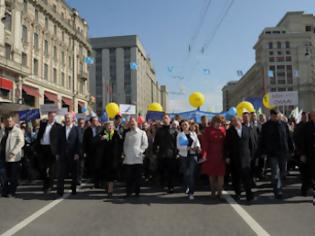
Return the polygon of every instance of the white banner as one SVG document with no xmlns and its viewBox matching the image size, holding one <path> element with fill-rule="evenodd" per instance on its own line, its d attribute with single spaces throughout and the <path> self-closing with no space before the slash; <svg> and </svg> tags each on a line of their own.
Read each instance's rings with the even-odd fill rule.
<svg viewBox="0 0 315 236">
<path fill-rule="evenodd" d="M 50 112 L 57 112 L 59 111 L 58 104 L 42 104 L 44 105 L 40 105 L 40 111 L 41 115 L 47 115 L 49 111 Z"/>
<path fill-rule="evenodd" d="M 120 105 L 120 110 L 121 114 L 130 115 L 136 115 L 136 107 L 135 105 L 125 104 L 120 104 L 119 107 Z"/>
<path fill-rule="evenodd" d="M 274 105 L 275 106 L 297 106 L 299 101 L 298 100 L 298 92 L 296 91 L 288 91 L 284 92 L 270 92 L 270 104 Z"/>
</svg>

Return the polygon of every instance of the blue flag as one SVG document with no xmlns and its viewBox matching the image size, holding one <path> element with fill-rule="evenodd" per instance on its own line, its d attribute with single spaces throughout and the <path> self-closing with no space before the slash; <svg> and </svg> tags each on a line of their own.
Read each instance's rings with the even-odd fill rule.
<svg viewBox="0 0 315 236">
<path fill-rule="evenodd" d="M 133 72 L 134 71 L 138 69 L 138 64 L 134 62 L 131 62 L 130 64 L 130 68 Z"/>
<path fill-rule="evenodd" d="M 91 57 L 85 57 L 84 60 L 85 63 L 88 64 L 94 64 L 95 60 L 95 58 Z"/>
</svg>

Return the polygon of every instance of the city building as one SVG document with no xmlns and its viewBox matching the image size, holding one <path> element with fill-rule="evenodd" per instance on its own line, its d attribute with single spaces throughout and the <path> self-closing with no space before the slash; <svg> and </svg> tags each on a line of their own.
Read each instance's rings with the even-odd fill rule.
<svg viewBox="0 0 315 236">
<path fill-rule="evenodd" d="M 315 108 L 315 75 L 314 71 L 315 55 L 315 17 L 311 14 L 304 14 L 304 12 L 288 12 L 278 24 L 274 27 L 265 28 L 259 37 L 258 41 L 254 47 L 256 54 L 256 62 L 246 74 L 238 81 L 230 82 L 223 87 L 223 107 L 225 110 L 243 100 L 249 98 L 258 97 L 262 98 L 267 92 L 297 91 L 299 100 L 298 108 L 308 111 Z M 281 107 L 288 115 L 294 107 L 292 106 Z"/>
<path fill-rule="evenodd" d="M 74 9 L 69 7 L 64 0 L 0 0 L 0 97 L 1 101 L 6 101 L 26 104 L 33 107 L 38 107 L 42 104 L 56 103 L 60 107 L 66 107 L 72 110 L 80 112 L 81 108 L 87 105 L 90 99 L 89 92 L 89 81 L 88 66 L 83 60 L 91 53 L 91 46 L 88 40 L 88 26 L 86 21 L 79 16 L 78 12 Z"/>
<path fill-rule="evenodd" d="M 148 104 L 155 102 L 161 103 L 164 109 L 167 110 L 167 91 L 165 86 L 160 86 L 156 78 L 156 74 L 150 59 L 138 37 L 134 34 L 129 36 L 122 36 L 95 38 L 90 39 L 95 56 L 95 64 L 89 68 L 91 77 L 90 89 L 91 95 L 96 96 L 96 111 L 99 112 L 110 102 L 115 102 L 119 104 L 135 104 L 138 112 L 146 113 Z"/>
</svg>

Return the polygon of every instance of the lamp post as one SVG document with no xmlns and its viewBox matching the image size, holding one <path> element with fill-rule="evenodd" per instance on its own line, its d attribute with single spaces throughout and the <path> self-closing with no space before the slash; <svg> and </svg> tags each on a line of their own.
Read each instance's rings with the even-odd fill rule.
<svg viewBox="0 0 315 236">
<path fill-rule="evenodd" d="M 77 92 L 75 88 L 75 59 L 76 55 L 75 50 L 75 41 L 77 33 L 75 25 L 76 21 L 77 16 L 78 18 L 78 13 L 76 9 L 74 8 L 72 9 L 73 25 L 73 30 L 72 45 L 73 54 L 72 63 L 72 91 L 73 95 L 72 104 L 72 110 L 75 111 L 75 101 L 77 94 Z"/>
</svg>

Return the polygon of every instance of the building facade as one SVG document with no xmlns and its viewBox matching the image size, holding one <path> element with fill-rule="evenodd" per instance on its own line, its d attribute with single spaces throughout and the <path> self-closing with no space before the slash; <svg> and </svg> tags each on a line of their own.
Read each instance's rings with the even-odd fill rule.
<svg viewBox="0 0 315 236">
<path fill-rule="evenodd" d="M 256 54 L 256 62 L 252 68 L 237 82 L 230 84 L 229 83 L 222 89 L 223 95 L 223 103 L 225 110 L 230 106 L 234 106 L 240 101 L 251 96 L 261 97 L 268 92 L 298 91 L 299 108 L 308 111 L 315 108 L 315 73 L 314 69 L 315 59 L 315 52 L 314 48 L 315 44 L 315 16 L 301 12 L 288 12 L 278 24 L 277 26 L 269 28 L 265 28 L 259 37 L 258 41 L 254 47 Z M 292 106 L 287 106 L 282 108 L 285 113 L 289 114 L 294 107 Z"/>
<path fill-rule="evenodd" d="M 115 102 L 119 104 L 132 104 L 137 106 L 137 112 L 146 112 L 148 104 L 155 102 L 161 103 L 164 109 L 167 110 L 167 93 L 166 86 L 160 86 L 156 78 L 156 74 L 150 59 L 146 53 L 142 44 L 135 34 L 130 36 L 122 36 L 112 37 L 94 38 L 90 39 L 96 60 L 90 71 L 91 78 L 90 89 L 91 95 L 96 96 L 96 111 L 99 112 L 110 102 Z M 134 64 L 135 68 L 131 68 L 130 64 Z"/>
<path fill-rule="evenodd" d="M 0 0 L 0 90 L 1 88 L 0 99 L 3 101 L 15 102 L 29 105 L 33 107 L 38 107 L 42 104 L 57 103 L 59 107 L 67 107 L 69 110 L 80 111 L 82 107 L 86 106 L 90 98 L 89 93 L 89 76 L 88 65 L 84 63 L 84 58 L 88 56 L 92 50 L 88 40 L 88 26 L 86 21 L 79 16 L 78 12 L 74 9 L 69 7 L 64 0 Z"/>
</svg>

